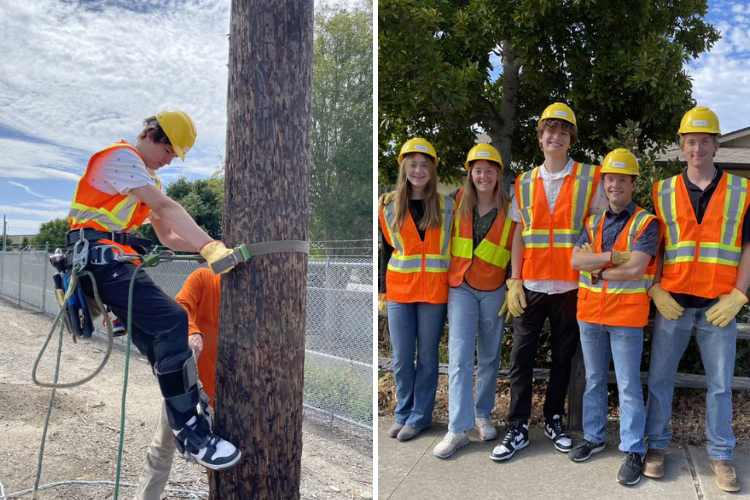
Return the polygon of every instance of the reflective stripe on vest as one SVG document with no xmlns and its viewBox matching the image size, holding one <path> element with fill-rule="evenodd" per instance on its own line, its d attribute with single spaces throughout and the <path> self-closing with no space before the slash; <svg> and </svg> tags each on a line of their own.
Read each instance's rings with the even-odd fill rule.
<svg viewBox="0 0 750 500">
<path fill-rule="evenodd" d="M 487 234 L 474 250 L 473 245 L 473 216 L 467 216 L 462 220 L 458 218 L 464 199 L 464 190 L 460 190 L 456 197 L 457 211 L 453 226 L 452 247 L 452 257 L 449 270 L 449 284 L 453 287 L 459 287 L 464 280 L 474 289 L 484 291 L 496 290 L 504 284 L 507 265 L 510 261 L 512 238 L 515 223 L 500 210 Z M 506 213 L 510 210 L 507 206 Z"/>
<path fill-rule="evenodd" d="M 654 203 L 658 217 L 662 220 L 666 229 L 663 267 L 662 286 L 667 291 L 692 295 L 712 299 L 731 291 L 735 284 L 738 268 L 742 253 L 742 228 L 744 216 L 750 204 L 747 179 L 729 174 L 723 173 L 710 200 L 701 224 L 698 224 L 683 177 L 679 175 L 656 183 L 654 187 Z"/>
<path fill-rule="evenodd" d="M 575 162 L 571 175 L 565 177 L 554 210 L 550 214 L 549 205 L 540 174 L 540 166 L 520 175 L 517 180 L 515 190 L 522 222 L 522 234 L 525 248 L 522 275 L 523 280 L 556 280 L 577 282 L 579 278 L 578 272 L 570 268 L 570 255 L 583 227 L 595 189 L 599 181 L 601 167 L 583 164 Z"/>
<path fill-rule="evenodd" d="M 590 323 L 629 327 L 644 327 L 648 322 L 650 304 L 647 292 L 653 281 L 657 263 L 653 257 L 641 278 L 632 280 L 600 280 L 595 284 L 591 284 L 591 272 L 580 271 L 577 320 Z M 647 226 L 657 218 L 638 207 L 616 239 L 613 250 L 631 252 L 636 242 Z M 604 212 L 590 217 L 587 221 L 587 229 L 590 242 L 597 252 L 602 252 Z"/>
<path fill-rule="evenodd" d="M 138 154 L 137 150 L 123 141 L 109 146 L 103 150 L 96 153 L 89 161 L 86 172 L 79 181 L 75 191 L 68 216 L 68 222 L 72 228 L 89 227 L 105 231 L 127 232 L 129 230 L 138 228 L 148 216 L 151 210 L 133 195 L 110 194 L 97 190 L 88 183 L 88 174 L 104 153 L 117 148 L 127 148 Z M 161 181 L 156 176 L 157 186 L 161 189 Z"/>
<path fill-rule="evenodd" d="M 606 282 L 607 286 L 606 293 L 619 294 L 647 293 L 653 281 L 653 272 L 649 273 L 648 268 L 646 273 L 641 279 L 620 281 L 608 280 L 600 280 L 595 284 L 591 284 L 591 272 L 585 271 L 580 271 L 579 287 L 596 292 L 601 293 Z M 637 238 L 651 221 L 657 218 L 638 206 L 635 212 L 631 217 L 621 233 L 627 233 L 624 249 L 617 249 L 631 252 Z M 605 213 L 600 213 L 589 217 L 587 227 L 589 238 L 597 250 L 601 252 L 601 242 Z"/>
<path fill-rule="evenodd" d="M 422 268 L 423 254 L 406 255 L 404 243 L 400 231 L 394 231 L 396 214 L 395 203 L 391 203 L 383 208 L 390 241 L 393 242 L 394 251 L 388 264 L 388 269 L 394 272 L 408 273 L 421 272 Z M 450 261 L 449 247 L 450 241 L 449 237 L 454 205 L 452 199 L 440 196 L 441 221 L 440 236 L 440 254 L 428 253 L 424 255 L 424 272 L 447 273 Z"/>
<path fill-rule="evenodd" d="M 429 228 L 425 230 L 424 240 L 421 239 L 416 224 L 408 211 L 401 227 L 396 231 L 396 207 L 394 202 L 380 208 L 379 217 L 384 239 L 394 248 L 386 270 L 386 296 L 389 301 L 406 303 L 421 302 L 443 304 L 447 302 L 448 294 L 448 269 L 450 261 L 450 229 L 452 225 L 454 204 L 452 199 L 438 195 L 441 212 L 441 225 L 437 228 Z"/>
</svg>

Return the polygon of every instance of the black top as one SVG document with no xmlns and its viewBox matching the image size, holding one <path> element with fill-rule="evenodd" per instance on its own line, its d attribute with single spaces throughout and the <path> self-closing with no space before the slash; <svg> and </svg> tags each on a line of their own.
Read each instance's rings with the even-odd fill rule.
<svg viewBox="0 0 750 500">
<path fill-rule="evenodd" d="M 706 189 L 702 190 L 690 181 L 685 170 L 682 175 L 696 218 L 700 225 L 716 188 L 724 173 L 719 167 L 716 167 L 716 172 L 712 180 Z M 700 308 L 706 307 L 716 298 L 712 299 L 685 294 L 672 293 L 672 296 L 678 304 L 683 307 Z M 742 236 L 742 243 L 743 245 L 750 240 L 750 209 L 745 214 L 743 219 Z"/>
</svg>

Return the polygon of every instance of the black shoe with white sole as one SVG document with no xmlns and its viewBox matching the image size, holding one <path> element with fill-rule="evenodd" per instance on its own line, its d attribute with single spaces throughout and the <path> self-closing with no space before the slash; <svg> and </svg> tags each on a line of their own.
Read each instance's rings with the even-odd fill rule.
<svg viewBox="0 0 750 500">
<path fill-rule="evenodd" d="M 629 486 L 635 485 L 639 482 L 643 468 L 641 455 L 636 453 L 625 453 L 625 457 L 617 475 L 617 482 L 624 485 Z"/>
<path fill-rule="evenodd" d="M 193 461 L 211 470 L 223 470 L 233 466 L 241 459 L 241 452 L 231 443 L 212 434 L 207 420 L 198 414 L 190 420 L 179 432 L 175 432 L 175 440 L 178 451 L 183 458 Z"/>
<path fill-rule="evenodd" d="M 523 424 L 519 426 L 508 425 L 506 429 L 506 433 L 502 442 L 495 447 L 492 452 L 490 458 L 496 461 L 503 461 L 512 458 L 516 451 L 525 448 L 529 443 L 529 428 L 528 424 Z"/>
<path fill-rule="evenodd" d="M 605 442 L 598 443 L 594 443 L 584 439 L 585 440 L 580 443 L 568 453 L 568 458 L 576 462 L 582 462 L 588 459 L 592 454 L 600 452 L 605 448 Z"/>
<path fill-rule="evenodd" d="M 562 423 L 562 419 L 560 415 L 554 415 L 551 419 L 547 419 L 545 425 L 545 435 L 554 442 L 555 447 L 559 452 L 568 453 L 572 448 L 572 439 L 567 435 Z"/>
</svg>

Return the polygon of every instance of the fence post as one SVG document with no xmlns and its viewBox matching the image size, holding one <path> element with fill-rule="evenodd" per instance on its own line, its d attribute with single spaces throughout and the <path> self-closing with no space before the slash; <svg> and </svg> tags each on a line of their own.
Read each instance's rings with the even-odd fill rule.
<svg viewBox="0 0 750 500">
<path fill-rule="evenodd" d="M 43 261 L 42 286 L 42 299 L 41 312 L 45 313 L 46 303 L 46 287 L 48 283 L 48 276 L 47 276 L 49 260 L 49 242 L 46 242 L 45 247 L 45 252 L 43 256 L 42 255 Z"/>
<path fill-rule="evenodd" d="M 3 247 L 3 251 L 0 254 L 0 296 L 2 296 L 3 287 L 4 279 L 4 268 L 5 250 Z"/>
<path fill-rule="evenodd" d="M 18 296 L 18 304 L 21 305 L 22 282 L 22 274 L 23 268 L 22 264 L 23 258 L 22 260 L 23 252 L 19 250 L 19 275 Z"/>
</svg>

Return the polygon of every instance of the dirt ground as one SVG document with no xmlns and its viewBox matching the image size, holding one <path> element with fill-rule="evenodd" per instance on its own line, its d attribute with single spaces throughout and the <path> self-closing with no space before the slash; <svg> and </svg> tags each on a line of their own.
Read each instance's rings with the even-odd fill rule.
<svg viewBox="0 0 750 500">
<path fill-rule="evenodd" d="M 32 384 L 31 368 L 52 324 L 48 316 L 27 310 L 0 299 L 0 456 L 0 479 L 6 495 L 33 488 L 35 480 L 42 433 L 50 391 Z M 57 390 L 46 444 L 41 485 L 65 481 L 114 481 L 116 474 L 125 350 L 116 347 L 103 371 L 92 381 L 81 386 Z M 318 417 L 306 411 L 303 427 L 301 498 L 306 499 L 373 499 L 373 451 L 371 433 L 323 425 Z M 124 450 L 120 483 L 137 483 L 158 414 L 161 396 L 147 360 L 133 348 L 130 365 L 127 396 Z M 104 356 L 106 343 L 100 340 L 73 343 L 70 337 L 65 336 L 60 381 L 74 381 L 92 372 Z M 205 469 L 176 457 L 167 489 L 208 492 Z M 80 500 L 112 498 L 114 490 L 112 486 L 66 485 L 42 491 L 39 498 Z M 56 333 L 37 377 L 44 381 L 52 381 L 57 338 Z M 162 498 L 175 499 L 200 498 L 189 493 L 166 493 Z M 134 488 L 120 487 L 119 498 L 133 499 Z"/>
</svg>

